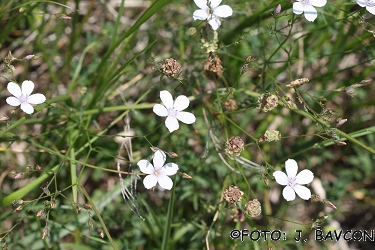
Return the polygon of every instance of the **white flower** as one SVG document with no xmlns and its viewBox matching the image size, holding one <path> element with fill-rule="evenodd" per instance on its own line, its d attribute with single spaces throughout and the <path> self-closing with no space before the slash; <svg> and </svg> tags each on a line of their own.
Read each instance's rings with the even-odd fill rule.
<svg viewBox="0 0 375 250">
<path fill-rule="evenodd" d="M 285 163 L 285 167 L 287 175 L 283 172 L 279 171 L 275 171 L 273 174 L 278 184 L 287 186 L 283 190 L 283 196 L 287 201 L 291 201 L 295 199 L 295 192 L 300 197 L 305 200 L 311 199 L 311 193 L 309 189 L 300 185 L 307 184 L 312 182 L 314 177 L 313 173 L 309 170 L 303 170 L 297 175 L 298 166 L 296 161 L 292 159 L 288 159 Z"/>
<path fill-rule="evenodd" d="M 221 23 L 218 17 L 224 18 L 227 17 L 231 16 L 233 12 L 232 8 L 230 6 L 226 5 L 219 6 L 222 1 L 223 0 L 194 0 L 195 4 L 200 8 L 200 10 L 196 10 L 193 14 L 194 21 L 195 20 L 205 20 L 207 19 L 213 30 L 217 30 L 221 24 Z M 209 7 L 207 4 L 208 2 L 210 5 Z"/>
<path fill-rule="evenodd" d="M 366 5 L 367 12 L 368 10 L 371 14 L 375 15 L 375 1 L 373 0 L 356 0 L 357 4 L 358 4 L 362 7 L 365 7 Z"/>
<path fill-rule="evenodd" d="M 193 124 L 196 120 L 195 116 L 189 112 L 181 112 L 189 106 L 189 100 L 186 96 L 182 95 L 178 96 L 174 102 L 172 96 L 168 91 L 165 90 L 160 92 L 160 96 L 162 103 L 163 101 L 164 106 L 160 104 L 155 104 L 153 108 L 153 112 L 159 116 L 163 117 L 167 117 L 165 123 L 170 132 L 176 131 L 179 127 L 178 120 L 186 124 Z"/>
<path fill-rule="evenodd" d="M 158 149 L 154 154 L 153 160 L 154 166 L 149 161 L 145 160 L 140 160 L 137 164 L 142 172 L 148 175 L 144 178 L 143 183 L 146 189 L 150 189 L 158 183 L 162 188 L 170 190 L 173 186 L 173 182 L 169 176 L 176 174 L 178 169 L 178 165 L 174 163 L 170 163 L 163 165 L 166 160 L 166 156 L 164 152 Z"/>
<path fill-rule="evenodd" d="M 31 95 L 32 92 L 34 88 L 34 83 L 31 81 L 27 80 L 22 83 L 22 91 L 21 89 L 18 84 L 17 84 L 13 82 L 9 82 L 7 87 L 8 91 L 15 97 L 8 97 L 6 100 L 7 103 L 12 106 L 17 106 L 21 105 L 21 109 L 26 113 L 28 114 L 32 114 L 34 112 L 34 108 L 30 105 L 33 104 L 40 104 L 46 101 L 46 97 L 42 94 L 35 94 Z"/>
<path fill-rule="evenodd" d="M 295 2 L 293 5 L 293 12 L 298 15 L 304 13 L 305 18 L 309 21 L 311 22 L 315 20 L 317 17 L 317 12 L 315 8 L 312 6 L 318 7 L 322 7 L 327 4 L 327 0 L 298 0 L 298 2 Z"/>
</svg>

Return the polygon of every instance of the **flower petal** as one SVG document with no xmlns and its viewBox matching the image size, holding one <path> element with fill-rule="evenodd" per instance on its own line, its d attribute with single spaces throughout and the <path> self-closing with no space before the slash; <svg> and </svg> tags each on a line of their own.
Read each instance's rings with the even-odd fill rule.
<svg viewBox="0 0 375 250">
<path fill-rule="evenodd" d="M 302 14 L 304 10 L 304 6 L 303 4 L 299 2 L 295 2 L 293 5 L 293 13 L 297 14 L 298 15 Z"/>
<path fill-rule="evenodd" d="M 306 170 L 302 170 L 296 177 L 296 183 L 301 184 L 307 184 L 312 182 L 314 178 L 314 177 L 313 173 L 309 170 L 305 169 Z"/>
<path fill-rule="evenodd" d="M 356 0 L 357 4 L 358 4 L 362 7 L 365 7 L 366 6 L 366 2 L 363 0 Z"/>
<path fill-rule="evenodd" d="M 286 186 L 283 190 L 283 196 L 287 201 L 291 201 L 295 199 L 295 192 L 290 186 Z"/>
<path fill-rule="evenodd" d="M 276 171 L 273 173 L 273 177 L 274 176 L 277 183 L 281 185 L 288 185 L 289 181 L 289 178 L 288 177 L 284 172 L 280 171 Z"/>
<path fill-rule="evenodd" d="M 328 0 L 309 0 L 309 5 L 315 6 L 318 7 L 322 7 L 326 5 L 327 1 Z"/>
<path fill-rule="evenodd" d="M 201 9 L 205 10 L 208 9 L 207 2 L 207 0 L 194 0 L 195 4 Z"/>
<path fill-rule="evenodd" d="M 176 174 L 178 170 L 179 169 L 177 164 L 173 163 L 169 163 L 165 165 L 164 165 L 163 169 L 164 169 L 163 173 L 168 176 Z"/>
<path fill-rule="evenodd" d="M 211 26 L 213 30 L 217 30 L 219 28 L 221 24 L 220 20 L 216 18 L 212 18 L 209 22 L 209 23 Z"/>
<path fill-rule="evenodd" d="M 163 167 L 164 164 L 166 160 L 166 156 L 164 152 L 160 150 L 158 150 L 154 153 L 153 160 L 155 170 L 157 170 Z"/>
<path fill-rule="evenodd" d="M 157 177 L 153 175 L 148 175 L 144 178 L 143 183 L 146 189 L 150 189 L 156 185 L 158 181 Z"/>
<path fill-rule="evenodd" d="M 215 15 L 223 18 L 231 16 L 233 13 L 233 11 L 231 7 L 227 5 L 223 5 L 218 7 L 214 10 L 213 14 Z"/>
<path fill-rule="evenodd" d="M 173 106 L 179 111 L 181 111 L 187 108 L 188 107 L 190 102 L 188 98 L 184 95 L 181 95 L 177 97 L 175 101 Z"/>
<path fill-rule="evenodd" d="M 34 104 L 40 104 L 45 102 L 46 101 L 46 97 L 42 94 L 32 94 L 34 95 L 30 95 L 27 101 L 29 102 L 27 103 Z"/>
<path fill-rule="evenodd" d="M 171 133 L 179 128 L 179 124 L 177 119 L 175 117 L 169 116 L 168 116 L 165 122 L 166 127 L 167 127 L 170 132 Z"/>
<path fill-rule="evenodd" d="M 165 89 L 164 91 L 160 91 L 160 98 L 166 108 L 168 109 L 173 107 L 173 99 L 172 95 L 167 91 Z"/>
<path fill-rule="evenodd" d="M 195 11 L 194 11 L 193 15 L 193 19 L 195 20 L 199 19 L 197 20 L 206 20 L 209 16 L 208 12 L 203 10 L 197 10 Z"/>
<path fill-rule="evenodd" d="M 289 178 L 294 177 L 296 176 L 298 168 L 298 165 L 296 161 L 292 159 L 288 159 L 285 163 L 285 166 L 286 172 Z"/>
<path fill-rule="evenodd" d="M 295 185 L 297 186 L 294 186 L 294 189 L 298 196 L 303 199 L 306 200 L 310 199 L 311 197 L 311 191 L 307 188 L 303 186 L 299 185 Z"/>
<path fill-rule="evenodd" d="M 158 181 L 159 185 L 163 188 L 169 190 L 173 187 L 173 182 L 170 177 L 166 176 L 159 176 Z"/>
<path fill-rule="evenodd" d="M 149 174 L 153 174 L 155 170 L 153 166 L 149 161 L 145 160 L 140 160 L 137 164 L 139 167 L 142 173 Z"/>
<path fill-rule="evenodd" d="M 23 111 L 28 114 L 32 114 L 34 111 L 34 109 L 29 103 L 25 102 L 20 104 L 22 105 L 20 106 Z"/>
<path fill-rule="evenodd" d="M 22 85 L 21 89 L 22 87 L 22 94 L 29 95 L 31 94 L 34 88 L 34 83 L 32 81 L 26 80 L 24 81 L 23 81 Z"/>
<path fill-rule="evenodd" d="M 20 103 L 19 99 L 18 99 L 14 97 L 8 97 L 6 100 L 7 103 L 12 106 L 18 106 L 22 103 Z"/>
<path fill-rule="evenodd" d="M 182 122 L 186 124 L 191 124 L 195 122 L 196 121 L 196 117 L 192 113 L 188 112 L 180 112 L 178 113 L 176 118 Z"/>
<path fill-rule="evenodd" d="M 372 6 L 366 6 L 367 12 L 368 10 L 371 14 L 375 15 L 375 5 L 373 2 Z"/>
<path fill-rule="evenodd" d="M 312 6 L 310 5 L 306 5 L 304 9 L 304 15 L 307 20 L 311 22 L 315 20 L 316 19 L 318 14 L 317 13 L 316 9 Z"/>
<path fill-rule="evenodd" d="M 168 111 L 163 105 L 159 104 L 155 104 L 153 108 L 153 112 L 157 115 L 163 117 L 168 116 Z"/>
<path fill-rule="evenodd" d="M 220 2 L 221 4 L 222 0 L 210 0 L 211 6 L 211 8 L 215 8 L 220 5 Z"/>
<path fill-rule="evenodd" d="M 18 84 L 17 84 L 13 82 L 9 82 L 7 86 L 8 91 L 14 96 L 18 98 L 19 97 L 22 95 L 21 89 Z"/>
</svg>

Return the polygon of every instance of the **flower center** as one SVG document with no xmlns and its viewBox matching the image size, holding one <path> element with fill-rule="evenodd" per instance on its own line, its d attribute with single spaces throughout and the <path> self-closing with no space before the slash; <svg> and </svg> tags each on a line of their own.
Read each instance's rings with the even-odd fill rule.
<svg viewBox="0 0 375 250">
<path fill-rule="evenodd" d="M 27 101 L 29 96 L 26 94 L 27 95 L 23 94 L 19 97 L 19 101 L 22 103 L 28 102 Z"/>
<path fill-rule="evenodd" d="M 373 1 L 371 0 L 365 0 L 366 6 L 371 7 L 373 6 Z"/>
<path fill-rule="evenodd" d="M 160 175 L 159 171 L 155 171 L 154 174 L 155 176 L 159 176 Z"/>
<path fill-rule="evenodd" d="M 291 188 L 295 188 L 293 187 L 298 183 L 294 182 L 296 181 L 296 177 L 289 177 L 288 187 L 289 185 Z"/>
<path fill-rule="evenodd" d="M 309 0 L 301 0 L 301 3 L 304 5 L 308 5 L 309 4 Z"/>
<path fill-rule="evenodd" d="M 175 108 L 173 107 L 171 108 L 169 108 L 168 111 L 168 116 L 176 117 L 179 111 Z"/>
</svg>

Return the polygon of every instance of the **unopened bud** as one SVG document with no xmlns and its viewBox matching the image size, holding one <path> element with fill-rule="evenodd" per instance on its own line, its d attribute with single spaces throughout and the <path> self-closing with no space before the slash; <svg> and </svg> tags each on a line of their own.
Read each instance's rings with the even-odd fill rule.
<svg viewBox="0 0 375 250">
<path fill-rule="evenodd" d="M 20 179 L 23 175 L 23 173 L 17 173 L 14 178 L 16 179 Z"/>
<path fill-rule="evenodd" d="M 333 209 L 337 209 L 337 207 L 331 202 L 330 201 L 325 199 L 324 201 L 323 199 L 323 203 L 327 206 Z"/>
<path fill-rule="evenodd" d="M 2 116 L 4 117 L 0 117 L 0 121 L 9 121 L 10 118 L 7 116 Z"/>
<path fill-rule="evenodd" d="M 182 177 L 183 178 L 190 179 L 193 178 L 189 175 L 185 173 L 180 173 Z"/>
<path fill-rule="evenodd" d="M 278 5 L 275 10 L 275 14 L 277 15 L 280 14 L 281 10 L 281 4 L 278 4 Z"/>
<path fill-rule="evenodd" d="M 47 227 L 45 227 L 42 234 L 42 238 L 43 240 L 46 236 L 49 237 L 50 237 L 50 234 Z"/>
<path fill-rule="evenodd" d="M 92 208 L 91 204 L 84 204 L 84 208 L 88 210 L 90 210 Z"/>
<path fill-rule="evenodd" d="M 348 119 L 340 119 L 336 125 L 336 127 L 339 127 L 344 124 L 347 120 Z"/>
<path fill-rule="evenodd" d="M 39 211 L 38 210 L 37 217 L 42 217 L 44 214 L 43 209 Z"/>
<path fill-rule="evenodd" d="M 100 237 L 103 238 L 104 238 L 104 232 L 101 230 L 99 229 L 97 230 Z"/>
<path fill-rule="evenodd" d="M 23 59 L 27 61 L 32 60 L 33 59 L 35 55 L 28 55 L 23 58 Z"/>
<path fill-rule="evenodd" d="M 171 158 L 177 158 L 178 156 L 179 155 L 174 152 L 167 152 L 168 156 Z"/>
<path fill-rule="evenodd" d="M 344 146 L 347 144 L 343 141 L 336 141 L 336 144 L 340 146 Z"/>
<path fill-rule="evenodd" d="M 264 182 L 268 187 L 269 183 L 269 180 L 270 179 L 266 178 L 265 177 Z"/>
</svg>

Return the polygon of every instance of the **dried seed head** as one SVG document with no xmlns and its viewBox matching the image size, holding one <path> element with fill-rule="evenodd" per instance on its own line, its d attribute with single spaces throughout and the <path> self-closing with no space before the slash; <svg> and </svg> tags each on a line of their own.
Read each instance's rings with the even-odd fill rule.
<svg viewBox="0 0 375 250">
<path fill-rule="evenodd" d="M 226 153 L 231 156 L 239 156 L 240 154 L 244 149 L 244 141 L 238 136 L 231 136 L 233 137 L 229 138 L 225 144 L 226 147 L 225 150 Z"/>
<path fill-rule="evenodd" d="M 237 110 L 237 105 L 235 100 L 231 98 L 229 98 L 225 100 L 224 99 L 223 104 L 226 110 L 231 111 L 235 110 L 236 108 Z"/>
<path fill-rule="evenodd" d="M 222 68 L 222 62 L 219 57 L 215 54 L 214 56 L 214 54 L 210 52 L 208 57 L 204 65 L 204 70 L 209 71 L 207 72 L 212 72 L 217 74 L 217 76 L 221 77 L 222 75 L 223 66 Z"/>
<path fill-rule="evenodd" d="M 181 70 L 181 65 L 174 59 L 172 58 L 168 58 L 170 59 L 166 59 L 164 63 L 161 67 L 163 74 L 167 76 L 175 76 L 179 74 Z"/>
<path fill-rule="evenodd" d="M 241 201 L 244 193 L 236 186 L 230 186 L 229 188 L 224 190 L 224 198 L 226 201 L 235 205 L 236 203 Z"/>
<path fill-rule="evenodd" d="M 259 108 L 263 110 L 265 112 L 267 112 L 277 107 L 278 105 L 278 96 L 275 94 L 266 93 L 259 96 L 258 101 Z"/>
<path fill-rule="evenodd" d="M 309 79 L 307 78 L 300 78 L 302 79 L 297 79 L 293 81 L 289 84 L 285 85 L 288 87 L 298 87 L 302 85 L 303 83 L 308 82 L 309 82 Z"/>
<path fill-rule="evenodd" d="M 267 130 L 264 135 L 260 138 L 259 142 L 268 141 L 268 142 L 277 141 L 281 139 L 281 135 L 279 131 L 275 130 Z"/>
<path fill-rule="evenodd" d="M 251 217 L 256 217 L 261 214 L 261 206 L 260 202 L 256 199 L 252 200 L 250 200 L 245 206 L 245 213 L 249 215 Z"/>
</svg>

